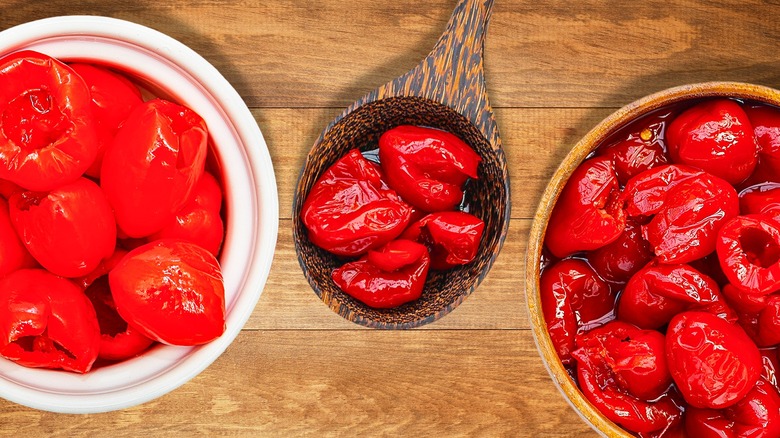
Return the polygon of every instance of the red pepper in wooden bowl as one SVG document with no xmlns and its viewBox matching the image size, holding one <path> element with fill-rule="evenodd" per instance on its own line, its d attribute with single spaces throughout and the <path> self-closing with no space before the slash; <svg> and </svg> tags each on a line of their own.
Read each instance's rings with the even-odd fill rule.
<svg viewBox="0 0 780 438">
<path fill-rule="evenodd" d="M 692 407 L 715 409 L 725 408 L 734 404 L 744 397 L 755 385 L 762 371 L 762 361 L 758 349 L 739 325 L 727 321 L 711 313 L 696 311 L 688 311 L 676 315 L 669 324 L 666 337 L 666 347 L 671 375 L 684 398 Z"/>
<path fill-rule="evenodd" d="M 577 361 L 577 376 L 585 397 L 613 421 L 633 432 L 647 432 L 662 431 L 678 420 L 682 412 L 669 388 L 671 381 L 665 350 L 664 335 L 654 330 L 642 330 L 628 323 L 614 321 L 604 326 L 578 336 L 576 341 L 577 349 L 572 353 Z"/>
<path fill-rule="evenodd" d="M 733 322 L 738 318 L 725 302 L 715 281 L 688 265 L 670 265 L 651 263 L 638 272 L 629 280 L 620 296 L 617 312 L 619 319 L 636 325 L 644 329 L 659 329 L 666 325 L 677 314 L 687 310 L 700 310 L 715 314 Z"/>
<path fill-rule="evenodd" d="M 686 411 L 685 420 L 685 428 L 688 436 L 700 438 L 741 438 L 745 437 L 758 438 L 768 438 L 780 436 L 780 396 L 776 388 L 766 381 L 760 379 L 745 397 L 732 406 L 721 410 L 694 408 L 690 408 Z"/>
<path fill-rule="evenodd" d="M 463 199 L 463 184 L 470 178 L 477 178 L 477 169 L 481 159 L 478 154 L 459 138 L 448 132 L 431 128 L 408 125 L 401 125 L 383 133 L 379 140 L 379 155 L 388 183 L 405 201 L 426 212 L 453 210 Z"/>
<path fill-rule="evenodd" d="M 654 256 L 651 245 L 643 238 L 640 223 L 633 219 L 627 219 L 625 229 L 615 241 L 589 253 L 587 257 L 588 261 L 595 271 L 605 280 L 616 283 L 625 283 L 638 271 L 648 263 Z"/>
<path fill-rule="evenodd" d="M 576 335 L 580 331 L 605 322 L 612 318 L 615 300 L 615 296 L 608 284 L 596 274 L 588 264 L 579 259 L 565 259 L 546 269 L 541 279 L 540 288 L 542 308 L 551 338 L 561 361 L 566 364 L 574 363 L 571 353 L 574 349 Z"/>
<path fill-rule="evenodd" d="M 664 117 L 652 117 L 635 128 L 616 142 L 599 149 L 598 154 L 610 157 L 614 162 L 619 184 L 624 185 L 633 177 L 642 172 L 657 166 L 668 163 L 668 158 L 666 154 L 665 131 L 668 120 Z"/>
<path fill-rule="evenodd" d="M 627 212 L 632 217 L 650 217 L 649 222 L 643 226 L 643 235 L 653 248 L 655 254 L 662 263 L 687 263 L 705 256 L 715 250 L 717 231 L 726 221 L 739 213 L 738 196 L 735 189 L 725 181 L 708 173 L 689 168 L 669 165 L 657 167 L 638 175 L 627 184 L 623 194 L 627 199 Z"/>
<path fill-rule="evenodd" d="M 370 249 L 378 247 L 398 237 L 409 223 L 411 212 L 411 206 L 401 200 L 397 194 L 385 184 L 382 173 L 377 165 L 365 159 L 358 149 L 353 149 L 334 164 L 319 178 L 306 199 L 301 213 L 303 221 L 309 232 L 309 239 L 319 247 L 340 256 L 357 256 L 363 254 Z"/>
<path fill-rule="evenodd" d="M 449 211 L 429 214 L 408 227 L 401 237 L 411 240 L 415 240 L 428 246 L 431 258 L 431 269 L 446 270 L 459 265 L 470 263 L 476 256 L 484 228 L 484 222 L 475 216 L 464 212 L 456 211 Z"/>
<path fill-rule="evenodd" d="M 369 306 L 376 308 L 392 308 L 417 299 L 422 292 L 426 277 L 430 264 L 430 258 L 424 245 L 406 239 L 399 239 L 390 242 L 375 251 L 369 251 L 368 255 L 357 261 L 349 262 L 334 270 L 332 276 L 333 280 L 343 291 Z"/>
<path fill-rule="evenodd" d="M 700 103 L 687 110 L 675 118 L 669 126 L 667 133 L 669 152 L 673 162 L 697 167 L 725 180 L 731 184 L 737 184 L 748 178 L 757 164 L 758 147 L 750 120 L 741 105 L 730 99 L 716 99 Z"/>
<path fill-rule="evenodd" d="M 740 201 L 740 211 L 742 215 L 761 214 L 767 215 L 780 222 L 780 186 L 776 183 L 765 183 L 749 187 L 741 191 L 739 195 Z"/>
<path fill-rule="evenodd" d="M 780 289 L 780 224 L 768 217 L 760 215 L 737 216 L 724 224 L 718 234 L 717 251 L 721 266 L 731 284 L 749 294 L 766 295 Z"/>
<path fill-rule="evenodd" d="M 623 108 L 589 133 L 564 162 L 542 199 L 529 245 L 528 276 L 529 304 L 539 345 L 556 382 L 587 420 L 606 435 L 661 438 L 682 436 L 713 437 L 780 436 L 780 400 L 775 375 L 780 333 L 780 181 L 777 153 L 780 148 L 780 92 L 750 84 L 699 84 L 672 89 Z M 612 351 L 606 333 L 614 324 L 628 322 L 642 329 L 656 330 L 664 339 L 664 357 L 673 380 L 668 393 L 657 399 L 638 398 L 640 404 L 630 402 L 629 379 L 614 370 L 627 356 Z M 564 307 L 550 305 L 579 287 L 582 278 L 559 273 L 559 266 L 574 261 L 588 265 L 618 294 L 614 322 L 599 321 L 583 328 Z M 627 224 L 613 241 L 608 226 L 622 209 Z M 673 417 L 656 410 L 666 396 L 679 411 Z M 616 339 L 631 345 L 640 335 L 626 332 Z M 577 331 L 574 351 L 566 335 Z M 662 121 L 655 130 L 649 129 L 657 119 Z"/>
<path fill-rule="evenodd" d="M 620 199 L 620 189 L 612 160 L 605 157 L 597 157 L 587 161 L 577 168 L 564 188 L 550 218 L 547 228 L 545 244 L 556 257 L 564 257 L 579 251 L 598 249 L 616 240 L 625 228 L 626 215 Z"/>
</svg>

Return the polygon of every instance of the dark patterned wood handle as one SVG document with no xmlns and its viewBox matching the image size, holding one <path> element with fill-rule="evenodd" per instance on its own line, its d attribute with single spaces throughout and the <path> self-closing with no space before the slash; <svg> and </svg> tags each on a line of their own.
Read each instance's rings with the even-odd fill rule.
<svg viewBox="0 0 780 438">
<path fill-rule="evenodd" d="M 483 57 L 485 36 L 494 0 L 459 0 L 449 21 L 446 29 L 429 55 L 410 71 L 382 86 L 364 98 L 364 102 L 398 96 L 415 96 L 424 97 L 449 106 L 467 118 L 483 133 L 494 149 L 501 147 L 493 113 L 488 100 L 484 76 Z"/>
</svg>

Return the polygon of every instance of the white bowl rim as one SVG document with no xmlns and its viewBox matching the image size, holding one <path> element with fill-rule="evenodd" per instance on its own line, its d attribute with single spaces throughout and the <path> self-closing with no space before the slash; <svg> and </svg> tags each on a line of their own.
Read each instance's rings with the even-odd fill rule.
<svg viewBox="0 0 780 438">
<path fill-rule="evenodd" d="M 111 41 L 135 47 L 170 64 L 171 74 L 176 70 L 198 84 L 219 107 L 212 110 L 218 112 L 230 122 L 225 130 L 232 129 L 243 148 L 226 152 L 229 156 L 226 164 L 240 165 L 238 158 L 243 158 L 243 169 L 232 167 L 223 166 L 223 179 L 233 187 L 233 179 L 242 186 L 225 194 L 229 209 L 226 238 L 222 261 L 225 271 L 241 264 L 237 273 L 241 278 L 233 291 L 234 300 L 227 302 L 226 332 L 219 338 L 199 347 L 182 347 L 160 346 L 137 358 L 81 375 L 52 370 L 24 368 L 0 358 L 0 397 L 36 409 L 66 413 L 94 413 L 122 409 L 146 402 L 169 392 L 193 378 L 219 357 L 238 334 L 252 313 L 268 278 L 278 233 L 278 193 L 269 151 L 257 123 L 241 97 L 225 78 L 206 60 L 184 44 L 160 32 L 139 24 L 110 17 L 73 15 L 47 18 L 22 24 L 0 32 L 0 54 L 21 50 L 45 39 L 79 38 L 83 44 Z M 19 377 L 23 375 L 44 381 L 65 381 L 54 389 L 41 389 Z M 91 381 L 102 381 L 103 390 L 62 390 L 77 385 L 89 386 Z M 154 368 L 155 372 L 135 380 L 128 372 L 146 366 Z M 132 383 L 116 388 L 107 387 L 106 382 L 123 377 Z M 87 53 L 79 59 L 101 61 L 100 53 Z M 233 214 L 233 206 L 250 210 L 248 215 Z M 248 226 L 252 235 L 232 232 L 232 228 L 243 230 Z M 226 274 L 226 301 L 230 293 Z"/>
</svg>

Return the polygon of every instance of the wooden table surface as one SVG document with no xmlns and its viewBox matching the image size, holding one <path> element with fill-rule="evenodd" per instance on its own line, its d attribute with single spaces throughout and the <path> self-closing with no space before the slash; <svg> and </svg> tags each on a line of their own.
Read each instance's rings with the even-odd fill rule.
<svg viewBox="0 0 780 438">
<path fill-rule="evenodd" d="M 713 80 L 733 80 L 780 87 L 780 8 L 770 2 L 649 0 L 640 2 L 496 0 L 485 48 L 487 85 L 508 157 L 512 195 L 512 219 L 506 243 L 490 274 L 478 290 L 450 315 L 419 330 L 386 332 L 362 328 L 333 313 L 312 292 L 297 263 L 292 241 L 290 210 L 299 168 L 319 132 L 353 100 L 413 67 L 436 42 L 456 1 L 452 0 L 240 0 L 122 1 L 0 0 L 0 29 L 49 16 L 72 14 L 106 15 L 143 24 L 176 38 L 212 62 L 236 88 L 254 114 L 270 149 L 279 189 L 280 210 L 278 243 L 270 277 L 251 319 L 228 350 L 204 372 L 180 388 L 152 402 L 119 412 L 91 415 L 63 415 L 41 412 L 0 400 L 0 435 L 30 436 L 161 435 L 384 435 L 595 436 L 553 386 L 539 357 L 530 332 L 523 285 L 525 247 L 533 213 L 543 189 L 554 169 L 577 140 L 612 111 L 642 96 L 676 85 Z"/>
</svg>

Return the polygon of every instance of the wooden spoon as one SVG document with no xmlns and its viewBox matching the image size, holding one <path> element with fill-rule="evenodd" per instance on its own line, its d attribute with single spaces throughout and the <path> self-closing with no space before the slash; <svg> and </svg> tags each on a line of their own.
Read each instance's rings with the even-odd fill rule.
<svg viewBox="0 0 780 438">
<path fill-rule="evenodd" d="M 505 239 L 510 215 L 509 184 L 506 162 L 494 116 L 487 97 L 483 66 L 484 38 L 494 0 L 459 0 L 444 33 L 428 56 L 410 71 L 371 92 L 350 106 L 323 131 L 308 155 L 298 183 L 293 206 L 293 228 L 296 251 L 304 273 L 316 294 L 333 310 L 349 320 L 370 327 L 391 329 L 416 327 L 436 320 L 451 311 L 471 293 L 488 273 Z M 482 219 L 487 224 L 475 262 L 443 272 L 430 272 L 421 299 L 393 309 L 372 309 L 344 293 L 331 281 L 331 271 L 345 261 L 311 244 L 300 216 L 302 206 L 311 188 L 324 171 L 351 149 L 369 150 L 376 148 L 379 136 L 388 129 L 405 124 L 429 126 L 454 133 L 472 147 L 482 158 L 477 178 L 467 185 L 465 198 L 468 211 Z"/>
</svg>

